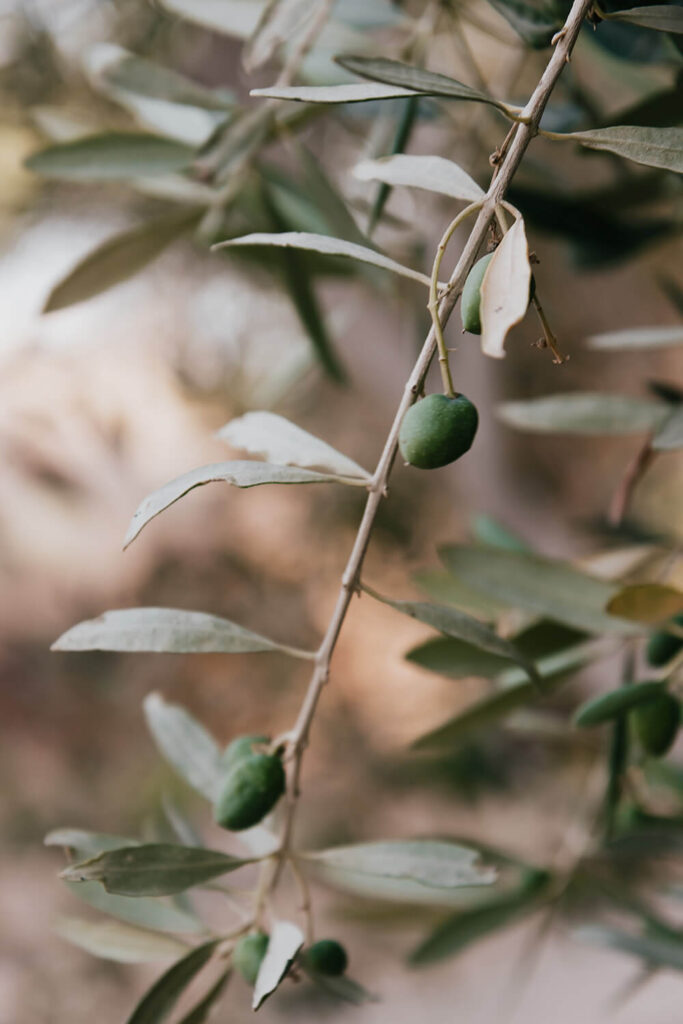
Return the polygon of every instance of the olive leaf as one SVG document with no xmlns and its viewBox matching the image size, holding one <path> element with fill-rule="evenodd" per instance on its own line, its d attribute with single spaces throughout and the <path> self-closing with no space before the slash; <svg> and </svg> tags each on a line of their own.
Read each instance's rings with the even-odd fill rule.
<svg viewBox="0 0 683 1024">
<path fill-rule="evenodd" d="M 175 240 L 192 229 L 200 219 L 199 212 L 183 210 L 162 218 L 154 219 L 123 232 L 106 241 L 88 254 L 52 289 L 43 307 L 44 313 L 62 309 L 95 296 L 129 279 L 154 260 Z"/>
<path fill-rule="evenodd" d="M 300 854 L 307 860 L 324 869 L 334 877 L 352 875 L 375 876 L 418 884 L 428 888 L 449 889 L 464 886 L 482 886 L 492 884 L 497 878 L 496 870 L 481 865 L 480 852 L 455 843 L 426 839 L 394 840 L 357 844 Z"/>
<path fill-rule="evenodd" d="M 275 86 L 253 89 L 249 92 L 251 96 L 310 103 L 337 104 L 365 102 L 411 97 L 415 93 L 409 89 L 377 83 L 361 83 L 324 86 Z"/>
<path fill-rule="evenodd" d="M 656 430 L 663 424 L 670 410 L 666 403 L 654 400 L 614 394 L 591 392 L 572 392 L 529 400 L 504 403 L 498 409 L 498 415 L 507 425 L 530 432 L 587 435 L 626 435 Z"/>
<path fill-rule="evenodd" d="M 118 46 L 107 43 L 105 57 L 98 71 L 98 78 L 105 84 L 142 96 L 178 105 L 197 107 L 207 110 L 222 112 L 234 109 L 235 97 L 224 90 L 213 90 L 205 87 L 177 71 L 140 57 Z"/>
<path fill-rule="evenodd" d="M 356 483 L 353 478 L 343 478 L 336 474 L 314 472 L 310 469 L 243 460 L 237 460 L 201 466 L 181 475 L 150 494 L 140 503 L 133 516 L 124 540 L 124 549 L 129 546 L 149 522 L 192 490 L 209 483 L 220 482 L 243 488 L 273 484 L 286 485 L 328 483 Z"/>
<path fill-rule="evenodd" d="M 196 156 L 195 149 L 177 141 L 140 133 L 111 133 L 88 136 L 49 146 L 31 155 L 26 161 L 27 168 L 45 177 L 67 180 L 84 181 L 117 181 L 164 174 L 189 168 Z"/>
<path fill-rule="evenodd" d="M 218 944 L 218 940 L 211 940 L 197 947 L 169 968 L 148 991 L 140 1001 L 125 1024 L 161 1024 L 171 1012 L 182 994 L 194 978 L 211 959 Z"/>
<path fill-rule="evenodd" d="M 378 998 L 358 983 L 346 975 L 336 976 L 324 975 L 312 970 L 304 965 L 304 969 L 311 980 L 329 996 L 356 1005 L 361 1005 L 366 1002 L 377 1002 Z"/>
<path fill-rule="evenodd" d="M 299 951 L 304 943 L 304 935 L 296 925 L 285 921 L 276 921 L 270 932 L 268 945 L 265 956 L 261 964 L 255 983 L 252 1004 L 252 1009 L 257 1010 L 267 998 L 279 985 L 286 975 Z"/>
<path fill-rule="evenodd" d="M 308 658 L 314 655 L 272 641 L 228 620 L 204 613 L 164 608 L 131 608 L 106 612 L 96 619 L 84 621 L 70 629 L 53 644 L 51 650 L 74 651 L 99 650 L 126 652 L 192 653 L 243 653 L 269 651 L 281 651 L 296 656 Z"/>
<path fill-rule="evenodd" d="M 557 10 L 553 9 L 553 5 L 527 3 L 522 0 L 488 0 L 493 8 L 505 18 L 518 35 L 530 46 L 535 49 L 542 49 L 550 46 L 553 36 L 561 28 L 563 19 L 559 16 Z"/>
<path fill-rule="evenodd" d="M 219 977 L 215 983 L 204 996 L 197 1003 L 179 1022 L 179 1024 L 204 1024 L 208 1019 L 213 1007 L 222 995 L 224 991 L 231 974 L 231 969 L 227 968 Z"/>
<path fill-rule="evenodd" d="M 187 951 L 187 944 L 169 935 L 136 927 L 118 921 L 99 921 L 95 922 L 74 917 L 61 917 L 53 928 L 60 937 L 97 957 L 124 963 L 134 963 L 153 962 L 177 957 Z"/>
<path fill-rule="evenodd" d="M 221 242 L 213 246 L 213 250 L 241 246 L 273 246 L 319 252 L 326 255 L 346 257 L 376 266 L 417 281 L 428 286 L 431 280 L 425 275 L 401 264 L 375 250 L 341 239 L 304 232 L 280 232 L 278 233 L 255 233 Z"/>
<path fill-rule="evenodd" d="M 556 140 L 578 142 L 588 148 L 610 152 L 640 164 L 676 172 L 683 173 L 683 128 L 674 126 L 660 127 L 620 125 L 580 132 L 561 134 L 540 131 L 541 134 Z"/>
<path fill-rule="evenodd" d="M 102 853 L 95 857 L 64 869 L 60 877 L 72 882 L 100 881 L 108 892 L 130 897 L 163 896 L 178 893 L 199 885 L 253 862 L 253 858 L 237 858 L 217 851 L 180 845 L 157 843 L 122 848 Z"/>
<path fill-rule="evenodd" d="M 482 330 L 482 352 L 494 358 L 503 358 L 505 354 L 504 346 L 507 334 L 511 328 L 522 320 L 528 308 L 531 274 L 527 242 L 523 218 L 519 217 L 505 234 L 494 252 L 483 278 L 480 295 L 480 314 Z"/>
<path fill-rule="evenodd" d="M 353 170 L 354 177 L 362 181 L 378 181 L 388 185 L 414 187 L 431 191 L 466 201 L 476 201 L 484 197 L 484 192 L 472 178 L 454 162 L 438 156 L 418 156 L 398 154 L 373 160 L 365 160 L 355 166 Z"/>
<path fill-rule="evenodd" d="M 664 421 L 655 435 L 652 441 L 652 448 L 656 451 L 670 451 L 683 447 L 683 405 L 680 405 L 671 411 L 669 415 Z"/>
<path fill-rule="evenodd" d="M 588 340 L 588 347 L 595 349 L 608 350 L 635 349 L 645 349 L 674 346 L 683 344 L 683 327 L 673 325 L 669 326 L 635 328 L 612 332 L 608 332 L 591 336 Z"/>
<path fill-rule="evenodd" d="M 574 716 L 574 723 L 580 727 L 592 727 L 618 718 L 638 705 L 645 703 L 664 692 L 665 688 L 664 683 L 656 681 L 649 681 L 625 686 L 606 694 L 602 694 L 582 704 L 577 710 Z"/>
<path fill-rule="evenodd" d="M 623 618 L 651 625 L 663 624 L 677 614 L 683 611 L 683 592 L 673 587 L 657 583 L 646 583 L 626 586 L 611 598 L 606 608 L 609 613 Z"/>
<path fill-rule="evenodd" d="M 265 2 L 252 0 L 160 0 L 161 6 L 171 13 L 211 30 L 241 39 L 248 39 L 256 30 L 260 21 Z"/>
<path fill-rule="evenodd" d="M 683 34 L 683 8 L 673 3 L 661 5 L 656 5 L 604 12 L 600 15 L 604 20 L 624 22 L 645 28 L 677 34 Z"/>
<path fill-rule="evenodd" d="M 672 932 L 646 933 L 636 935 L 614 927 L 601 924 L 585 926 L 575 929 L 573 934 L 578 940 L 593 945 L 628 953 L 641 959 L 647 968 L 664 968 L 683 971 L 683 948 L 679 934 Z"/>
<path fill-rule="evenodd" d="M 143 705 L 148 726 L 162 755 L 191 786 L 212 802 L 216 799 L 225 771 L 220 747 L 200 723 L 183 708 L 166 702 L 159 693 L 151 693 L 145 698 Z"/>
<path fill-rule="evenodd" d="M 266 411 L 252 411 L 239 418 L 232 420 L 219 430 L 217 436 L 234 447 L 261 456 L 273 464 L 285 466 L 293 465 L 366 481 L 370 479 L 370 474 L 355 462 L 326 443 L 280 415 Z"/>
</svg>

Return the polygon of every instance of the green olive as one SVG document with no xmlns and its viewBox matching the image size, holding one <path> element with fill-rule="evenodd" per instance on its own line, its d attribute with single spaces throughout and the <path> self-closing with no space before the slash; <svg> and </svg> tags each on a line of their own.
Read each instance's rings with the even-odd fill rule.
<svg viewBox="0 0 683 1024">
<path fill-rule="evenodd" d="M 670 694 L 664 693 L 635 708 L 632 713 L 634 726 L 637 737 L 644 751 L 651 756 L 662 756 L 667 753 L 674 741 L 681 721 L 681 709 L 679 701 Z"/>
<path fill-rule="evenodd" d="M 253 746 L 267 746 L 270 742 L 270 738 L 262 735 L 244 735 L 236 738 L 227 746 L 222 756 L 222 761 L 226 770 L 234 767 L 237 763 L 253 753 Z"/>
<path fill-rule="evenodd" d="M 246 829 L 260 822 L 272 809 L 285 791 L 285 774 L 281 759 L 277 755 L 251 754 L 244 758 L 227 772 L 214 809 L 214 817 L 217 823 L 224 828 L 235 831 Z"/>
<path fill-rule="evenodd" d="M 671 633 L 661 630 L 653 633 L 648 642 L 646 650 L 646 658 L 649 664 L 654 667 L 661 667 L 673 659 L 683 647 L 683 639 Z M 674 619 L 677 625 L 683 626 L 683 613 Z"/>
<path fill-rule="evenodd" d="M 240 939 L 235 945 L 232 956 L 232 962 L 234 967 L 250 985 L 254 985 L 267 950 L 269 939 L 268 935 L 259 931 L 247 935 Z"/>
<path fill-rule="evenodd" d="M 344 973 L 348 964 L 348 957 L 344 948 L 338 941 L 331 939 L 324 939 L 316 942 L 304 953 L 304 965 L 316 973 L 332 976 L 339 976 Z"/>
<path fill-rule="evenodd" d="M 433 394 L 418 402 L 408 409 L 402 421 L 399 433 L 399 449 L 405 461 L 413 466 L 424 469 L 438 468 L 456 460 L 468 451 L 474 439 L 478 424 L 477 408 L 463 394 L 456 397 Z"/>
<path fill-rule="evenodd" d="M 494 254 L 492 251 L 481 258 L 474 264 L 466 280 L 461 297 L 461 314 L 463 329 L 470 333 L 480 335 L 482 330 L 480 311 L 481 299 L 481 288 L 486 270 Z M 536 288 L 535 278 L 532 273 L 530 282 L 529 301 L 533 299 Z"/>
</svg>

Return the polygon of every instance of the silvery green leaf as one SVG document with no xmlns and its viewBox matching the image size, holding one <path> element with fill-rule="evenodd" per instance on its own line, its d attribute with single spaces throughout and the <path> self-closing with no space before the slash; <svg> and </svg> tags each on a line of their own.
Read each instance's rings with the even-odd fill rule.
<svg viewBox="0 0 683 1024">
<path fill-rule="evenodd" d="M 683 327 L 672 325 L 670 326 L 635 328 L 612 332 L 608 332 L 592 336 L 588 340 L 589 347 L 595 349 L 613 349 L 617 350 L 626 349 L 646 349 L 673 346 L 683 344 Z"/>
<path fill-rule="evenodd" d="M 304 943 L 304 936 L 301 930 L 292 923 L 284 921 L 276 921 L 271 930 L 266 954 L 261 964 L 254 988 L 252 1007 L 256 1011 L 265 1000 L 279 985 L 286 975 L 294 960 Z"/>
<path fill-rule="evenodd" d="M 170 13 L 214 31 L 243 39 L 249 38 L 256 29 L 261 19 L 263 11 L 266 6 L 266 0 L 160 0 L 163 7 Z"/>
<path fill-rule="evenodd" d="M 175 894 L 200 885 L 252 862 L 253 859 L 241 859 L 213 850 L 170 844 L 156 843 L 123 848 L 106 852 L 83 862 L 69 866 L 61 872 L 61 877 L 70 882 L 100 881 L 108 892 L 130 897 L 161 896 Z"/>
<path fill-rule="evenodd" d="M 60 828 L 51 831 L 44 837 L 44 845 L 49 846 L 59 846 L 73 851 L 82 859 L 90 858 L 100 853 L 138 844 L 136 839 L 105 833 L 100 833 L 74 828 Z"/>
<path fill-rule="evenodd" d="M 206 932 L 206 926 L 196 915 L 172 904 L 169 900 L 153 897 L 134 897 L 109 894 L 98 881 L 89 882 L 66 882 L 67 887 L 74 896 L 96 910 L 142 928 L 175 933 L 199 933 Z"/>
<path fill-rule="evenodd" d="M 597 435 L 625 435 L 656 430 L 662 425 L 668 414 L 670 407 L 660 401 L 615 394 L 592 392 L 572 392 L 523 401 L 509 402 L 499 406 L 499 416 L 508 426 L 539 433 L 563 433 L 590 436 Z"/>
<path fill-rule="evenodd" d="M 547 133 L 554 139 L 576 141 L 589 148 L 611 152 L 638 163 L 683 174 L 683 127 L 653 127 L 624 125 L 562 135 Z"/>
<path fill-rule="evenodd" d="M 598 924 L 585 926 L 576 929 L 574 934 L 580 941 L 630 954 L 641 959 L 648 966 L 671 969 L 679 971 L 683 970 L 683 947 L 679 937 L 673 933 L 669 934 L 659 933 L 648 933 L 636 935 L 607 925 Z"/>
<path fill-rule="evenodd" d="M 302 857 L 331 870 L 334 874 L 369 875 L 415 883 L 429 888 L 448 889 L 464 886 L 479 886 L 492 884 L 496 879 L 496 871 L 482 865 L 479 852 L 454 843 L 427 839 L 393 840 L 358 844 L 304 853 Z"/>
<path fill-rule="evenodd" d="M 388 185 L 414 187 L 431 191 L 466 201 L 476 201 L 484 197 L 484 192 L 472 178 L 454 162 L 438 156 L 428 156 L 398 154 L 373 160 L 365 160 L 355 166 L 353 170 L 354 177 L 363 181 L 378 181 Z"/>
<path fill-rule="evenodd" d="M 113 87 L 154 99 L 163 100 L 175 105 L 191 106 L 221 112 L 232 109 L 236 100 L 232 95 L 220 90 L 209 89 L 176 71 L 134 54 L 116 45 L 110 44 L 99 44 L 90 51 L 88 62 L 102 82 Z"/>
<path fill-rule="evenodd" d="M 80 181 L 118 181 L 141 177 L 166 174 L 188 168 L 194 161 L 196 152 L 194 148 L 179 142 L 155 136 L 138 133 L 111 132 L 104 134 L 87 136 L 63 143 L 49 146 L 31 155 L 26 161 L 26 165 L 30 170 L 49 178 Z"/>
<path fill-rule="evenodd" d="M 348 482 L 335 475 L 320 473 L 304 468 L 276 465 L 255 461 L 237 460 L 198 467 L 174 479 L 146 497 L 135 511 L 124 540 L 124 550 L 150 521 L 196 487 L 215 482 L 223 482 L 241 488 L 246 488 L 270 484 L 308 484 L 338 482 Z"/>
<path fill-rule="evenodd" d="M 161 1024 L 168 1016 L 175 1006 L 178 1000 L 194 978 L 211 959 L 218 944 L 217 940 L 212 940 L 195 948 L 169 968 L 147 992 L 140 1001 L 125 1024 Z"/>
<path fill-rule="evenodd" d="M 143 706 L 149 728 L 162 755 L 191 786 L 211 801 L 215 800 L 225 772 L 222 762 L 221 749 L 202 725 L 181 707 L 166 702 L 159 693 L 151 693 L 144 699 Z"/>
<path fill-rule="evenodd" d="M 272 464 L 286 466 L 290 465 L 332 473 L 339 476 L 369 480 L 370 474 L 355 462 L 326 443 L 280 415 L 266 411 L 252 411 L 239 418 L 232 420 L 219 430 L 218 436 L 232 446 L 262 457 Z"/>
<path fill-rule="evenodd" d="M 63 634 L 52 646 L 52 650 L 67 651 L 101 650 L 125 652 L 195 653 L 242 653 L 278 650 L 308 658 L 308 652 L 298 652 L 284 645 L 278 644 L 226 619 L 204 613 L 164 608 L 139 608 L 108 611 L 95 620 L 86 620 Z"/>
<path fill-rule="evenodd" d="M 635 7 L 628 9 L 607 12 L 602 15 L 607 21 L 621 21 L 644 28 L 677 34 L 683 34 L 683 8 L 673 3 L 640 7 Z"/>
<path fill-rule="evenodd" d="M 98 957 L 123 963 L 134 963 L 151 962 L 176 958 L 187 952 L 187 944 L 168 935 L 135 927 L 119 921 L 99 921 L 95 922 L 74 917 L 61 917 L 56 923 L 55 930 L 62 938 Z"/>
<path fill-rule="evenodd" d="M 663 422 L 660 428 L 657 432 L 652 442 L 652 448 L 657 451 L 671 451 L 683 447 L 683 403 L 674 408 Z"/>
<path fill-rule="evenodd" d="M 480 302 L 482 333 L 482 352 L 494 358 L 503 358 L 505 354 L 504 344 L 509 330 L 523 319 L 528 307 L 531 276 L 528 248 L 523 218 L 519 217 L 505 234 L 495 251 L 482 281 Z"/>
<path fill-rule="evenodd" d="M 413 90 L 377 83 L 346 84 L 317 86 L 275 86 L 253 89 L 249 92 L 251 96 L 309 103 L 338 104 L 375 101 L 409 97 L 414 95 Z"/>
<path fill-rule="evenodd" d="M 345 257 L 371 264 L 417 281 L 428 286 L 431 280 L 425 275 L 401 264 L 375 250 L 341 239 L 303 232 L 279 232 L 277 233 L 254 233 L 218 243 L 211 248 L 218 249 L 241 246 L 273 246 L 319 252 L 326 255 Z"/>
</svg>

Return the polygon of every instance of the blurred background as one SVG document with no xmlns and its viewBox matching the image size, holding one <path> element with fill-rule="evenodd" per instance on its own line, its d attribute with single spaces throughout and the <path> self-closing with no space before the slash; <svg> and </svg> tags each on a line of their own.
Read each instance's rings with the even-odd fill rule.
<svg viewBox="0 0 683 1024">
<path fill-rule="evenodd" d="M 100 76 L 117 47 L 154 60 L 250 105 L 249 88 L 275 81 L 272 61 L 248 73 L 241 58 L 243 40 L 179 18 L 168 7 L 136 0 L 1 0 L 0 13 L 0 654 L 1 701 L 0 1021 L 4 1024 L 59 1024 L 122 1020 L 159 965 L 138 967 L 97 960 L 60 940 L 52 927 L 59 914 L 78 912 L 76 901 L 57 879 L 61 852 L 42 847 L 44 833 L 62 824 L 121 834 L 150 834 L 162 794 L 174 785 L 145 730 L 140 702 L 153 689 L 192 710 L 223 743 L 240 732 L 281 732 L 293 722 L 308 679 L 305 667 L 272 653 L 257 656 L 57 654 L 49 646 L 68 626 L 113 607 L 161 605 L 212 612 L 299 647 L 315 644 L 325 628 L 363 504 L 355 489 L 203 487 L 166 512 L 123 554 L 122 539 L 133 511 L 147 493 L 192 467 L 231 457 L 215 432 L 230 419 L 252 409 L 276 410 L 372 469 L 428 320 L 418 285 L 327 274 L 315 288 L 347 384 L 326 376 L 281 280 L 257 261 L 208 252 L 201 239 L 181 238 L 133 278 L 87 301 L 42 314 L 51 289 L 97 244 L 164 208 L 167 197 L 124 184 L 44 181 L 23 163 L 39 147 L 94 131 L 175 128 L 184 141 L 201 146 L 216 127 L 208 111 L 187 115 L 107 91 Z M 577 388 L 647 395 L 648 381 L 680 380 L 680 348 L 611 353 L 589 350 L 585 338 L 603 331 L 680 322 L 670 283 L 682 288 L 680 238 L 657 227 L 659 208 L 638 209 L 615 252 L 602 223 L 586 214 L 581 230 L 539 230 L 529 196 L 547 177 L 569 206 L 564 221 L 579 224 L 575 195 L 605 186 L 604 160 L 552 152 L 540 141 L 529 154 L 523 190 L 540 296 L 567 361 L 560 366 L 534 345 L 540 332 L 531 315 L 514 331 L 505 361 L 486 360 L 454 318 L 448 333 L 457 385 L 478 405 L 482 421 L 475 450 L 459 463 L 431 475 L 398 465 L 370 549 L 365 578 L 385 594 L 415 596 L 412 572 L 437 565 L 436 545 L 470 538 L 475 515 L 493 517 L 548 556 L 586 557 L 605 547 L 604 513 L 639 443 L 637 438 L 569 439 L 514 433 L 495 417 L 498 402 Z M 499 737 L 432 767 L 408 758 L 408 742 L 480 692 L 481 680 L 448 681 L 404 661 L 405 652 L 428 634 L 425 628 L 364 597 L 353 604 L 305 760 L 301 838 L 311 843 L 446 831 L 495 843 L 541 864 L 561 839 L 581 794 L 583 768 L 542 743 Z M 265 1020 L 443 1021 L 457 1019 L 473 1024 L 567 1021 L 669 1024 L 679 1016 L 680 981 L 662 973 L 622 1003 L 616 998 L 636 970 L 626 957 L 580 945 L 562 932 L 536 943 L 534 926 L 522 924 L 434 968 L 405 968 L 404 957 L 426 926 L 418 912 L 366 904 L 319 889 L 320 934 L 339 934 L 349 946 L 354 974 L 383 1001 L 342 1011 L 294 986 L 261 1011 Z M 458 37 L 435 38 L 429 66 L 523 103 L 547 57 L 526 50 L 497 11 L 478 3 L 467 6 Z M 380 152 L 393 131 L 392 115 L 362 106 L 312 121 L 300 134 L 364 228 L 371 189 L 349 173 L 359 158 Z M 663 88 L 672 76 L 667 61 L 620 63 L 586 34 L 576 53 L 569 86 L 549 115 L 562 131 L 591 90 L 615 110 Z M 496 111 L 464 103 L 438 119 L 428 104 L 411 137 L 411 152 L 444 152 L 485 182 L 488 155 L 504 136 Z M 376 238 L 389 252 L 424 268 L 451 214 L 448 202 L 419 191 L 394 190 Z M 683 538 L 683 462 L 674 454 L 658 460 L 637 489 L 630 515 L 639 530 Z M 391 44 L 402 30 L 403 8 L 370 39 L 356 6 L 343 25 L 345 49 Z M 236 980 L 215 1020 L 248 1021 L 248 989 Z M 188 816 L 203 828 L 207 811 L 184 790 L 173 791 Z M 324 82 L 341 72 L 319 53 L 307 80 Z M 581 681 L 586 692 L 604 680 L 594 676 Z"/>
</svg>

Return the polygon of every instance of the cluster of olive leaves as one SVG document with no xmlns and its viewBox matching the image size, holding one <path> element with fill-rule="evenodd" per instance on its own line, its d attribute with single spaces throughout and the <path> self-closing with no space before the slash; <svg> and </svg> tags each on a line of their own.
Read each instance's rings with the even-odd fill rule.
<svg viewBox="0 0 683 1024">
<path fill-rule="evenodd" d="M 569 866 L 523 864 L 499 851 L 443 840 L 397 840 L 311 852 L 289 851 L 287 864 L 307 894 L 306 873 L 359 893 L 414 900 L 451 911 L 412 957 L 422 963 L 456 952 L 481 935 L 541 907 L 623 891 L 612 879 L 635 849 L 641 866 L 651 827 L 675 837 L 675 821 L 648 812 L 647 785 L 653 762 L 672 742 L 680 719 L 677 698 L 683 594 L 657 578 L 667 556 L 661 544 L 625 553 L 614 579 L 539 557 L 499 533 L 496 544 L 443 549 L 444 572 L 423 574 L 422 584 L 439 603 L 392 600 L 367 592 L 443 634 L 409 654 L 414 662 L 451 676 L 476 675 L 493 680 L 492 694 L 415 744 L 421 751 L 451 749 L 465 733 L 498 722 L 553 691 L 574 671 L 624 646 L 629 653 L 623 688 L 578 711 L 578 726 L 613 722 L 605 844 Z M 343 257 L 429 285 L 432 297 L 443 294 L 436 261 L 430 276 L 387 257 L 362 231 L 315 161 L 300 148 L 304 185 L 261 161 L 261 149 L 328 107 L 401 101 L 403 107 L 389 155 L 357 165 L 356 177 L 379 186 L 369 221 L 378 221 L 390 188 L 415 186 L 470 204 L 456 220 L 477 212 L 485 195 L 475 180 L 451 160 L 403 154 L 421 104 L 483 103 L 515 125 L 523 108 L 403 60 L 357 56 L 339 57 L 338 65 L 363 80 L 298 86 L 287 82 L 256 91 L 267 102 L 242 110 L 221 90 L 210 90 L 128 53 L 105 52 L 92 75 L 123 105 L 154 124 L 155 133 L 103 133 L 49 146 L 29 159 L 29 167 L 48 177 L 70 181 L 120 181 L 182 205 L 180 210 L 119 236 L 92 253 L 52 291 L 46 311 L 83 300 L 131 276 L 176 238 L 194 229 L 208 242 L 232 233 L 224 247 L 263 247 L 274 256 L 324 366 L 334 377 L 343 375 L 310 287 L 311 265 L 302 261 L 313 251 L 318 269 Z M 311 927 L 273 919 L 262 889 L 246 909 L 237 901 L 238 923 L 229 932 L 211 930 L 184 901 L 186 889 L 211 885 L 228 872 L 277 861 L 273 837 L 264 820 L 282 795 L 287 737 L 241 737 L 225 751 L 185 712 L 152 695 L 144 707 L 161 752 L 190 784 L 211 801 L 217 822 L 246 840 L 242 857 L 203 848 L 177 819 L 178 843 L 147 843 L 63 829 L 48 838 L 71 851 L 74 861 L 63 875 L 89 903 L 123 921 L 115 927 L 72 920 L 63 925 L 67 937 L 105 955 L 136 945 L 141 956 L 180 956 L 134 1011 L 131 1021 L 162 1019 L 198 972 L 211 963 L 220 973 L 186 1020 L 201 1021 L 223 991 L 232 963 L 253 984 L 255 1008 L 286 978 L 304 972 L 332 993 L 357 1001 L 368 995 L 345 975 L 346 953 L 334 940 L 314 940 Z M 372 477 L 349 458 L 273 413 L 255 412 L 228 424 L 222 435 L 233 447 L 266 457 L 199 467 L 146 498 L 132 520 L 128 544 L 150 520 L 193 488 L 217 480 L 241 487 L 269 484 L 335 483 L 365 488 Z M 146 608 L 112 612 L 71 629 L 55 645 L 58 650 L 281 652 L 313 661 L 316 654 L 270 640 L 226 620 L 198 612 Z M 507 405 L 502 416 L 522 428 L 585 433 L 646 431 L 648 459 L 683 444 L 679 397 L 674 390 L 649 401 L 618 396 L 570 395 Z M 519 190 L 510 227 L 500 210 L 501 242 L 474 279 L 463 315 L 465 326 L 481 332 L 484 352 L 500 358 L 508 330 L 524 316 L 530 298 L 531 270 L 522 214 L 534 219 L 533 199 Z M 683 172 L 683 132 L 665 110 L 681 89 L 674 85 L 659 101 L 658 114 L 580 130 L 540 134 L 647 165 L 664 197 L 672 195 L 671 172 Z M 292 76 L 306 78 L 305 61 L 316 55 L 316 39 L 306 35 L 311 9 L 292 20 L 294 4 L 255 5 L 248 25 L 235 26 L 235 4 L 164 2 L 165 8 L 218 31 L 246 36 L 255 66 L 294 39 Z M 681 967 L 680 936 L 633 894 L 615 903 L 636 921 L 630 932 L 607 925 L 585 936 L 639 955 L 647 964 Z M 434 457 L 430 401 L 414 405 L 400 444 L 407 462 L 426 468 L 454 461 L 474 439 L 477 419 L 457 420 L 457 445 Z M 621 11 L 593 9 L 593 21 L 625 22 L 670 40 L 681 34 L 681 8 L 669 5 Z M 531 46 L 548 47 L 563 18 L 549 9 L 495 2 Z M 648 330 L 597 339 L 605 347 L 680 342 L 680 332 Z M 164 135 L 164 128 L 189 109 L 203 116 L 206 136 L 201 142 Z M 631 685 L 644 638 L 648 641 L 648 677 Z M 411 20 L 400 56 L 410 56 L 421 35 Z M 460 903 L 460 888 L 485 892 L 480 904 Z M 514 631 L 507 627 L 511 608 L 518 612 Z M 389 20 L 403 13 L 381 3 Z M 451 13 L 452 5 L 435 5 L 435 14 Z"/>
</svg>

